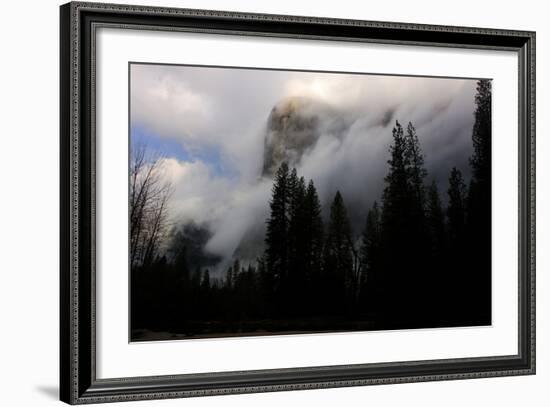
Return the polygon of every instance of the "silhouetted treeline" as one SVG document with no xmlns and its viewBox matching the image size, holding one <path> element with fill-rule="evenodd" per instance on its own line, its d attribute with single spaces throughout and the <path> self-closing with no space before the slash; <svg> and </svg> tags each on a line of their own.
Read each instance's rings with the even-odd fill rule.
<svg viewBox="0 0 550 407">
<path fill-rule="evenodd" d="M 265 251 L 257 260 L 246 264 L 235 258 L 222 278 L 213 278 L 209 270 L 218 260 L 191 253 L 198 242 L 180 233 L 173 236 L 171 249 L 151 263 L 135 264 L 132 268 L 132 332 L 139 341 L 139 330 L 166 331 L 186 336 L 266 332 L 351 330 L 477 325 L 490 324 L 491 317 L 491 81 L 480 80 L 477 86 L 475 120 L 472 136 L 471 179 L 467 185 L 459 169 L 453 167 L 448 177 L 446 207 L 442 205 L 441 192 L 426 170 L 420 141 L 412 122 L 403 127 L 397 120 L 393 129 L 384 189 L 379 201 L 369 209 L 360 236 L 353 236 L 344 196 L 338 191 L 331 202 L 328 219 L 322 219 L 322 207 L 313 180 L 306 181 L 284 162 L 275 174 L 270 203 L 270 215 L 266 222 Z"/>
</svg>

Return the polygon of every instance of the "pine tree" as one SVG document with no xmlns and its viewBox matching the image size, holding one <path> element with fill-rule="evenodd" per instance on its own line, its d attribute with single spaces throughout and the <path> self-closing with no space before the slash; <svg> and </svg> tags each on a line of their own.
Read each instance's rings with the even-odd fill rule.
<svg viewBox="0 0 550 407">
<path fill-rule="evenodd" d="M 429 270 L 431 257 L 429 241 L 430 237 L 429 228 L 426 217 L 426 189 L 424 185 L 424 180 L 427 175 L 427 171 L 424 166 L 424 158 L 416 130 L 410 121 L 407 127 L 405 139 L 406 143 L 405 156 L 411 199 L 409 210 L 409 241 L 408 246 L 412 254 L 409 262 L 411 269 L 416 271 L 416 276 L 412 279 L 410 288 L 418 294 L 414 301 L 418 307 L 418 312 L 427 313 L 429 308 L 433 308 L 432 300 L 436 292 L 436 288 L 432 286 L 431 276 Z"/>
<path fill-rule="evenodd" d="M 305 196 L 306 192 L 305 181 L 303 177 L 298 178 L 296 169 L 294 168 L 289 176 L 290 194 L 289 210 L 288 250 L 288 277 L 285 281 L 283 286 L 284 292 L 282 293 L 287 299 L 284 309 L 288 312 L 295 314 L 300 314 L 303 310 L 303 293 L 305 290 L 306 279 L 305 272 L 305 261 L 304 252 L 307 248 L 307 244 L 305 232 Z"/>
<path fill-rule="evenodd" d="M 475 100 L 476 109 L 474 114 L 475 120 L 472 135 L 473 147 L 474 151 L 470 161 L 473 173 L 473 179 L 477 182 L 490 182 L 491 156 L 491 80 L 479 80 L 477 84 Z"/>
<path fill-rule="evenodd" d="M 321 206 L 314 182 L 310 179 L 306 192 L 304 202 L 304 226 L 303 233 L 305 246 L 302 254 L 305 267 L 304 272 L 306 283 L 304 298 L 306 312 L 312 313 L 321 301 L 323 299 L 319 296 L 321 288 L 321 270 L 322 264 L 324 227 L 321 212 Z"/>
<path fill-rule="evenodd" d="M 391 156 L 387 163 L 389 164 L 389 171 L 385 178 L 386 186 L 383 193 L 384 217 L 384 222 L 386 227 L 390 227 L 389 222 L 399 221 L 402 218 L 401 213 L 409 202 L 409 187 L 407 169 L 407 163 L 405 155 L 406 147 L 406 142 L 403 133 L 403 128 L 397 120 L 396 124 L 392 131 L 393 139 L 393 143 L 390 147 L 389 151 Z"/>
<path fill-rule="evenodd" d="M 414 127 L 410 121 L 407 127 L 407 133 L 405 137 L 405 146 L 404 157 L 406 164 L 407 172 L 410 188 L 413 194 L 417 208 L 417 210 L 423 210 L 425 201 L 425 196 L 424 179 L 427 175 L 427 171 L 424 167 L 424 158 L 420 146 L 419 140 Z"/>
<path fill-rule="evenodd" d="M 376 290 L 380 283 L 379 279 L 381 255 L 381 214 L 376 200 L 367 215 L 365 227 L 362 233 L 360 251 L 361 276 L 360 281 L 360 302 L 363 310 L 368 307 L 370 308 L 375 304 Z"/>
<path fill-rule="evenodd" d="M 477 92 L 475 96 L 475 120 L 472 133 L 473 153 L 470 159 L 472 174 L 468 194 L 466 227 L 468 231 L 468 250 L 470 262 L 467 267 L 471 274 L 465 278 L 469 281 L 468 294 L 470 298 L 469 308 L 463 312 L 471 315 L 470 323 L 489 323 L 491 319 L 491 122 L 491 80 L 479 80 L 477 84 Z"/>
<path fill-rule="evenodd" d="M 269 281 L 268 285 L 273 292 L 269 297 L 276 297 L 286 277 L 288 269 L 288 239 L 289 221 L 288 214 L 291 197 L 291 187 L 289 184 L 289 169 L 287 164 L 283 161 L 276 174 L 274 184 L 272 190 L 272 197 L 270 203 L 270 216 L 267 221 L 266 240 L 265 238 L 266 249 L 265 253 L 266 265 Z"/>
<path fill-rule="evenodd" d="M 290 223 L 290 227 L 292 227 L 292 223 L 300 220 L 301 211 L 302 209 L 305 196 L 306 189 L 305 185 L 305 181 L 303 177 L 298 177 L 297 173 L 296 168 L 293 168 L 288 178 L 289 201 L 288 210 L 288 215 Z"/>
<path fill-rule="evenodd" d="M 412 194 L 408 177 L 407 160 L 405 155 L 407 146 L 402 127 L 397 120 L 392 132 L 393 142 L 389 149 L 390 157 L 388 161 L 389 169 L 385 179 L 386 185 L 383 192 L 382 200 L 383 204 L 381 221 L 382 231 L 382 257 L 384 273 L 380 277 L 379 297 L 377 302 L 382 310 L 392 319 L 403 312 L 411 308 L 410 299 L 410 270 L 406 265 L 407 261 L 411 259 L 412 253 L 409 249 L 410 223 L 409 211 L 411 207 Z"/>
<path fill-rule="evenodd" d="M 327 237 L 325 246 L 324 263 L 324 272 L 325 280 L 330 291 L 333 307 L 331 307 L 331 311 L 341 312 L 349 309 L 348 299 L 352 298 L 353 279 L 352 281 L 353 265 L 351 231 L 349 220 L 342 196 L 338 190 L 331 205 Z"/>
<path fill-rule="evenodd" d="M 310 179 L 306 192 L 304 208 L 304 216 L 306 220 L 305 225 L 305 231 L 307 236 L 306 240 L 308 244 L 305 254 L 308 272 L 308 279 L 314 279 L 313 275 L 319 273 L 321 268 L 321 260 L 322 254 L 324 229 L 321 211 L 321 206 L 317 192 L 313 181 Z"/>
<path fill-rule="evenodd" d="M 382 202 L 383 200 L 382 223 L 385 238 L 391 240 L 397 239 L 402 236 L 403 232 L 409 229 L 410 218 L 409 213 L 411 209 L 413 201 L 413 197 L 412 186 L 410 180 L 410 169 L 408 164 L 410 160 L 408 143 L 404 136 L 403 129 L 400 123 L 396 120 L 396 124 L 392 131 L 393 143 L 389 148 L 390 158 L 387 162 L 389 165 L 389 170 L 384 180 L 386 184 L 383 193 Z M 388 242 L 388 249 L 392 242 Z"/>
<path fill-rule="evenodd" d="M 425 314 L 431 293 L 428 288 L 429 245 L 427 243 L 429 238 L 425 210 L 425 194 L 424 179 L 428 173 L 424 167 L 424 159 L 413 123 L 408 123 L 406 136 L 400 123 L 396 122 L 393 132 L 393 143 L 390 147 L 389 171 L 385 179 L 386 186 L 383 193 L 382 230 L 382 252 L 384 272 L 380 291 L 382 307 L 395 318 L 399 318 L 403 321 Z"/>
</svg>

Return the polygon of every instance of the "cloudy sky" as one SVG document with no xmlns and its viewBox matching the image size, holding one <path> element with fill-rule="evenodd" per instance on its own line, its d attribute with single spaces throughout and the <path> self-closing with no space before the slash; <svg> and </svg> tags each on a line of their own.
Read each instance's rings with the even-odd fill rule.
<svg viewBox="0 0 550 407">
<path fill-rule="evenodd" d="M 449 170 L 455 165 L 469 179 L 468 157 L 471 153 L 471 134 L 473 123 L 475 80 L 243 69 L 131 64 L 131 143 L 144 143 L 164 156 L 165 175 L 175 187 L 170 206 L 170 215 L 173 222 L 183 224 L 193 221 L 210 229 L 213 235 L 206 247 L 207 251 L 229 260 L 239 250 L 239 255 L 254 257 L 254 250 L 260 250 L 272 182 L 263 162 L 273 161 L 277 152 L 282 150 L 305 178 L 314 180 L 325 209 L 338 189 L 342 192 L 356 232 L 362 227 L 367 209 L 381 196 L 393 126 L 398 119 L 405 127 L 410 120 L 417 129 L 429 174 L 427 182 L 435 179 L 445 200 Z"/>
</svg>

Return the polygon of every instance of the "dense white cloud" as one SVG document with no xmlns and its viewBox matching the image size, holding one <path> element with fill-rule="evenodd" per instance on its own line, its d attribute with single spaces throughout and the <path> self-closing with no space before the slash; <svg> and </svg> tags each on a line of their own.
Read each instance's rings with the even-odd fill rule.
<svg viewBox="0 0 550 407">
<path fill-rule="evenodd" d="M 191 223 L 204 226 L 214 232 L 212 237 L 205 248 L 207 252 L 220 256 L 224 259 L 223 267 L 246 236 L 254 240 L 263 234 L 263 221 L 266 217 L 268 212 L 267 202 L 271 188 L 271 181 L 267 179 L 257 179 L 253 182 L 247 183 L 217 175 L 206 165 L 201 161 L 185 162 L 170 158 L 166 158 L 161 161 L 160 170 L 165 180 L 170 182 L 173 188 L 169 206 L 170 222 L 176 226 Z"/>
<path fill-rule="evenodd" d="M 133 65 L 131 72 L 131 116 L 136 121 L 160 135 L 171 137 L 180 135 L 191 140 L 208 123 L 212 121 L 212 107 L 210 101 L 199 93 L 193 90 L 187 83 L 180 81 L 169 71 L 160 73 L 146 65 Z"/>
<path fill-rule="evenodd" d="M 297 172 L 316 183 L 323 205 L 329 201 L 338 188 L 342 193 L 357 229 L 362 226 L 362 219 L 374 199 L 379 199 L 383 186 L 383 178 L 387 170 L 388 148 L 391 141 L 391 129 L 397 119 L 405 125 L 410 121 L 416 126 L 430 176 L 438 182 L 444 199 L 448 174 L 452 166 L 457 166 L 468 176 L 468 158 L 471 153 L 471 133 L 473 122 L 475 80 L 366 75 L 352 75 L 175 66 L 131 65 L 131 123 L 158 137 L 175 140 L 191 152 L 215 147 L 228 173 L 216 171 L 208 160 L 191 156 L 188 162 L 170 158 L 165 159 L 164 168 L 175 189 L 170 208 L 172 219 L 177 222 L 195 221 L 209 226 L 214 235 L 205 248 L 211 252 L 229 258 L 243 241 L 261 241 L 267 213 L 271 182 L 260 177 L 262 168 L 268 117 L 274 106 L 287 98 L 300 97 L 318 101 L 321 133 L 316 143 L 307 149 L 300 161 Z M 340 120 L 345 125 L 338 127 L 331 124 L 331 120 Z M 339 135 L 334 133 L 334 128 L 341 128 Z"/>
</svg>

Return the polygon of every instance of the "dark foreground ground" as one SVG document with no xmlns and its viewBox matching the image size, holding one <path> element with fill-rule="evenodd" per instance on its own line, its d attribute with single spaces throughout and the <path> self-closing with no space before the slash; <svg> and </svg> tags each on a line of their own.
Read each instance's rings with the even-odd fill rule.
<svg viewBox="0 0 550 407">
<path fill-rule="evenodd" d="M 354 320 L 334 318 L 287 320 L 249 320 L 230 323 L 223 321 L 188 321 L 185 328 L 168 330 L 162 329 L 131 329 L 131 342 L 166 340 L 235 337 L 264 336 L 278 335 L 349 332 L 406 329 L 419 329 L 418 322 L 412 323 L 405 321 L 395 322 L 390 324 L 377 322 L 370 320 Z M 459 323 L 451 321 L 426 324 L 422 328 L 437 328 L 467 326 L 479 326 L 490 325 L 490 321 L 483 322 L 477 321 L 463 321 Z"/>
</svg>

